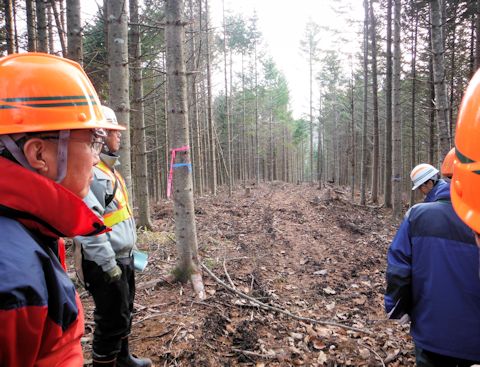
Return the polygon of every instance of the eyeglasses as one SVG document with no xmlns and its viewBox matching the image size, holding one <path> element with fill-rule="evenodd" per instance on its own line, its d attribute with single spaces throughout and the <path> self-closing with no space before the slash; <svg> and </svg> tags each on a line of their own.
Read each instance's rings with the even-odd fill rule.
<svg viewBox="0 0 480 367">
<path fill-rule="evenodd" d="M 92 153 L 94 153 L 98 155 L 102 150 L 103 147 L 105 143 L 102 137 L 98 136 L 94 134 L 90 142 L 90 146 Z M 46 140 L 57 140 L 60 138 L 57 136 L 35 136 L 36 138 Z M 87 143 L 85 141 L 80 139 L 69 137 L 68 140 L 70 141 Z"/>
</svg>

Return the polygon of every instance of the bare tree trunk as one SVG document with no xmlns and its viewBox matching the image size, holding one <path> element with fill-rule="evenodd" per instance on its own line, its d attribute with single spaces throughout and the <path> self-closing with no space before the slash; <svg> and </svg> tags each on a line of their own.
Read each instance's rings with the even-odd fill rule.
<svg viewBox="0 0 480 367">
<path fill-rule="evenodd" d="M 110 86 L 109 103 L 110 107 L 115 111 L 119 122 L 127 126 L 127 132 L 122 135 L 122 142 L 120 152 L 121 165 L 120 170 L 126 183 L 130 199 L 132 196 L 131 155 L 130 157 L 131 146 L 129 128 L 130 122 L 129 79 L 128 56 L 128 35 L 127 16 L 126 1 L 110 0 L 106 0 L 106 17 L 108 33 L 108 43 L 109 84 Z"/>
<path fill-rule="evenodd" d="M 378 99 L 377 64 L 376 28 L 376 21 L 373 8 L 373 0 L 370 0 L 370 16 L 371 30 L 372 52 L 371 50 L 372 58 L 372 76 L 373 108 L 373 156 L 372 179 L 372 203 L 378 203 L 378 188 L 379 166 L 379 122 Z"/>
<path fill-rule="evenodd" d="M 186 83 L 186 74 L 184 54 L 184 28 L 186 24 L 182 18 L 183 0 L 166 0 L 166 14 L 167 24 L 165 33 L 166 39 L 167 67 L 167 74 L 169 82 L 168 107 L 173 149 L 189 146 L 188 123 L 187 119 L 188 113 Z M 191 170 L 185 166 L 175 170 L 173 185 L 174 189 L 174 205 L 176 242 L 179 253 L 179 260 L 176 274 L 178 280 L 185 282 L 190 276 L 195 290 L 200 299 L 205 297 L 200 270 L 200 262 L 198 254 L 195 219 Z M 189 164 L 189 150 L 185 150 L 176 155 L 176 164 L 180 163 Z"/>
<path fill-rule="evenodd" d="M 48 53 L 47 25 L 45 4 L 45 0 L 36 0 L 36 7 L 37 29 L 38 40 L 37 51 L 42 52 Z"/>
<path fill-rule="evenodd" d="M 473 0 L 475 1 L 476 9 L 475 16 L 474 14 L 475 20 L 476 37 L 475 48 L 475 60 L 474 65 L 475 70 L 470 74 L 473 75 L 474 71 L 478 69 L 480 66 L 480 0 Z"/>
<path fill-rule="evenodd" d="M 12 0 L 4 0 L 5 25 L 6 34 L 7 52 L 9 54 L 13 54 L 15 51 L 14 23 L 13 14 L 13 7 Z"/>
<path fill-rule="evenodd" d="M 15 47 L 14 48 L 16 53 L 19 53 L 18 31 L 17 12 L 17 7 L 16 0 L 12 0 L 12 9 L 13 17 L 14 37 L 14 43 Z"/>
<path fill-rule="evenodd" d="M 443 159 L 450 150 L 450 143 L 449 124 L 448 120 L 449 116 L 448 110 L 449 110 L 446 85 L 445 70 L 444 48 L 443 41 L 443 30 L 441 9 L 440 4 L 440 0 L 430 0 L 431 33 L 432 35 L 433 73 L 435 92 L 435 107 L 438 131 L 440 156 Z"/>
<path fill-rule="evenodd" d="M 254 52 L 254 56 L 255 90 L 255 146 L 255 150 L 256 172 L 255 171 L 256 179 L 256 184 L 259 185 L 260 175 L 260 166 L 259 143 L 259 133 L 258 118 L 259 120 L 258 111 L 258 96 L 259 92 L 258 83 L 257 60 L 257 41 L 255 38 Z"/>
<path fill-rule="evenodd" d="M 27 40 L 28 44 L 27 48 L 29 52 L 35 52 L 37 49 L 37 41 L 36 34 L 35 19 L 34 15 L 35 13 L 34 4 L 34 0 L 26 0 L 26 6 L 27 28 Z"/>
<path fill-rule="evenodd" d="M 449 107 L 450 105 L 449 112 L 449 135 L 453 138 L 454 132 L 453 134 L 454 121 L 453 110 L 455 90 L 454 86 L 456 63 L 456 48 L 457 24 L 455 20 L 452 25 L 451 38 L 451 42 L 450 47 L 451 51 L 450 70 L 451 70 L 450 77 L 450 86 Z M 458 3 L 454 3 L 453 19 L 457 20 L 458 7 Z"/>
<path fill-rule="evenodd" d="M 67 52 L 65 40 L 65 31 L 62 25 L 61 19 L 58 10 L 56 6 L 56 0 L 50 0 L 50 3 L 54 16 L 57 29 L 62 51 L 62 55 L 63 57 L 67 57 Z"/>
<path fill-rule="evenodd" d="M 313 141 L 313 52 L 314 54 L 313 45 L 313 34 L 309 34 L 308 46 L 309 56 L 309 115 L 310 127 L 309 125 L 310 131 L 310 147 L 309 151 L 310 180 L 308 181 L 314 182 L 313 169 L 313 160 L 314 155 L 313 148 L 314 150 Z"/>
<path fill-rule="evenodd" d="M 134 177 L 135 185 L 135 201 L 138 207 L 138 218 L 137 225 L 149 229 L 153 228 L 150 218 L 150 213 L 149 190 L 147 176 L 147 162 L 145 124 L 144 117 L 143 88 L 142 70 L 141 47 L 138 5 L 138 0 L 129 0 L 131 25 L 130 28 L 130 45 L 131 75 L 133 87 L 132 99 L 131 122 L 133 129 L 133 145 L 135 157 L 135 173 Z"/>
<path fill-rule="evenodd" d="M 317 147 L 318 152 L 317 157 L 317 172 L 318 188 L 322 188 L 323 184 L 322 180 L 323 162 L 323 155 L 322 132 L 322 119 L 321 115 L 322 113 L 322 94 L 320 90 L 319 100 L 319 104 L 318 125 L 318 138 L 317 142 L 318 148 Z M 285 145 L 286 143 L 284 140 L 283 144 Z"/>
<path fill-rule="evenodd" d="M 350 84 L 351 92 L 350 98 L 351 114 L 351 159 L 350 163 L 351 165 L 351 196 L 352 202 L 354 202 L 355 196 L 356 167 L 356 146 L 355 141 L 356 143 L 355 124 L 355 114 L 354 91 L 354 70 L 352 64 L 351 71 L 351 80 Z"/>
<path fill-rule="evenodd" d="M 80 0 L 67 0 L 67 46 L 68 58 L 74 60 L 83 65 L 83 45 L 82 36 L 81 13 L 81 9 Z"/>
<path fill-rule="evenodd" d="M 47 20 L 47 31 L 48 45 L 49 53 L 54 54 L 55 54 L 54 40 L 53 23 L 53 18 L 51 4 L 47 2 L 45 4 L 46 8 Z"/>
<path fill-rule="evenodd" d="M 402 211 L 401 188 L 402 190 L 402 162 L 401 139 L 402 131 L 401 120 L 400 97 L 400 74 L 401 60 L 400 39 L 401 5 L 401 0 L 394 0 L 394 47 L 393 70 L 393 91 L 392 95 L 393 109 L 393 176 L 393 216 L 398 219 L 401 217 Z"/>
<path fill-rule="evenodd" d="M 392 37 L 392 0 L 387 0 L 387 34 L 386 65 L 386 116 L 385 139 L 385 165 L 384 188 L 384 197 L 385 207 L 390 208 L 392 207 L 392 53 L 391 49 Z"/>
<path fill-rule="evenodd" d="M 364 71 L 363 102 L 363 117 L 362 140 L 362 151 L 361 174 L 361 186 L 360 188 L 361 192 L 360 205 L 366 205 L 366 192 L 367 170 L 367 130 L 368 108 L 368 27 L 369 23 L 368 8 L 368 4 L 367 0 L 364 0 L 364 9 L 365 13 L 364 24 L 364 50 L 363 65 Z"/>
<path fill-rule="evenodd" d="M 225 15 L 225 0 L 222 1 L 223 27 L 223 45 L 224 67 L 224 77 L 225 99 L 225 111 L 227 130 L 227 140 L 226 138 L 227 145 L 227 176 L 228 182 L 229 196 L 233 195 L 232 194 L 232 187 L 233 183 L 232 172 L 232 150 L 231 131 L 230 110 L 228 94 L 227 67 L 227 37 Z"/>
<path fill-rule="evenodd" d="M 207 78 L 207 111 L 209 131 L 210 138 L 209 143 L 210 148 L 209 150 L 210 160 L 209 164 L 210 188 L 211 193 L 215 196 L 217 192 L 217 169 L 216 160 L 215 137 L 214 131 L 215 129 L 215 125 L 212 112 L 212 83 L 211 79 L 210 42 L 209 19 L 209 9 L 208 0 L 205 0 L 206 24 L 206 50 Z"/>
<path fill-rule="evenodd" d="M 416 163 L 416 158 L 415 160 L 416 152 L 416 97 L 417 99 L 416 90 L 416 64 L 417 50 L 418 28 L 419 17 L 418 16 L 418 10 L 416 10 L 415 5 L 412 0 L 412 6 L 415 10 L 415 26 L 412 31 L 413 35 L 412 40 L 412 48 L 411 52 L 412 56 L 411 68 L 412 72 L 412 85 L 411 114 L 411 147 L 410 166 L 411 168 L 415 167 Z M 410 206 L 413 206 L 415 197 L 415 191 L 410 190 Z"/>
</svg>

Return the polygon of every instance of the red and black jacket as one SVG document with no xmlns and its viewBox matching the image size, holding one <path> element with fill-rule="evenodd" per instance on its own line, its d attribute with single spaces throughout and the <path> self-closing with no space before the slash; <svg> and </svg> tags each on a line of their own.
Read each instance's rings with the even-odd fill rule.
<svg viewBox="0 0 480 367">
<path fill-rule="evenodd" d="M 0 157 L 0 335 L 0 365 L 29 367 L 82 366 L 83 360 L 80 339 L 84 332 L 83 312 L 79 297 L 72 283 L 59 262 L 57 252 L 57 242 L 60 237 L 88 236 L 104 232 L 106 228 L 93 212 L 75 195 L 61 186 L 6 159 Z"/>
</svg>

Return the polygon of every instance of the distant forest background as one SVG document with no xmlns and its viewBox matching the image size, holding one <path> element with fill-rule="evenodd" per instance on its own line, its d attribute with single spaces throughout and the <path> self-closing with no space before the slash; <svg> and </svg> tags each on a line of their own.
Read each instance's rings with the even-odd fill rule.
<svg viewBox="0 0 480 367">
<path fill-rule="evenodd" d="M 363 205 L 369 202 L 393 207 L 396 216 L 401 215 L 403 203 L 415 200 L 410 190 L 409 173 L 412 167 L 422 162 L 438 165 L 452 146 L 458 109 L 465 88 L 480 62 L 480 1 L 438 0 L 364 0 L 364 23 L 351 21 L 351 28 L 358 30 L 358 47 L 347 54 L 337 49 L 322 49 L 320 39 L 327 37 L 340 44 L 346 41 L 341 30 L 325 27 L 312 21 L 305 25 L 305 36 L 299 47 L 305 56 L 305 71 L 310 77 L 310 95 L 321 96 L 310 100 L 310 108 L 300 120 L 292 117 L 288 82 L 267 51 L 256 17 L 247 18 L 231 9 L 224 9 L 222 27 L 211 26 L 208 0 L 186 0 L 182 5 L 181 23 L 185 64 L 188 132 L 195 195 L 216 194 L 219 185 L 231 190 L 265 181 L 314 182 L 322 186 L 325 182 L 350 187 L 353 199 Z M 28 51 L 46 52 L 70 58 L 81 63 L 95 86 L 103 102 L 114 108 L 120 120 L 130 126 L 130 134 L 124 134 L 122 152 L 123 172 L 140 215 L 140 225 L 148 225 L 150 201 L 156 202 L 165 197 L 169 162 L 176 127 L 168 117 L 168 95 L 176 92 L 168 85 L 166 35 L 168 10 L 164 1 L 144 0 L 140 8 L 138 1 L 105 1 L 94 20 L 82 26 L 80 0 L 2 0 L 0 7 L 0 55 Z M 340 0 L 331 2 L 340 17 L 348 17 L 347 4 Z M 212 73 L 222 75 L 222 89 L 212 89 Z"/>
</svg>

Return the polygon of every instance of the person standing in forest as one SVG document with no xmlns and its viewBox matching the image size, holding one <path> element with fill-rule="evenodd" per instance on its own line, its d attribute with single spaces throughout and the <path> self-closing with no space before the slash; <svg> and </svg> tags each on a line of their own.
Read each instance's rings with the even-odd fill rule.
<svg viewBox="0 0 480 367">
<path fill-rule="evenodd" d="M 133 250 L 136 242 L 136 225 L 128 199 L 127 188 L 123 179 L 117 169 L 119 164 L 119 156 L 116 154 L 120 148 L 121 131 L 126 129 L 119 125 L 114 110 L 102 105 L 103 112 L 109 122 L 115 125 L 117 129 L 108 131 L 103 150 L 100 156 L 100 161 L 94 169 L 94 178 L 84 202 L 113 230 L 102 235 L 91 237 L 75 237 L 76 246 L 81 246 L 81 276 L 88 291 L 92 294 L 95 304 L 94 318 L 95 324 L 93 343 L 93 366 L 142 367 L 152 366 L 151 360 L 137 358 L 130 353 L 128 338 L 131 330 L 133 306 L 135 294 L 135 284 Z"/>
<path fill-rule="evenodd" d="M 104 129 L 116 127 L 106 121 L 99 107 L 100 103 L 94 88 L 79 64 L 56 56 L 38 53 L 22 53 L 0 58 L 0 308 L 0 365 L 28 367 L 83 367 L 83 356 L 80 340 L 84 331 L 83 309 L 73 284 L 58 261 L 58 238 L 99 234 L 108 230 L 101 222 L 81 200 L 87 195 L 92 176 L 92 166 L 99 161 L 98 155 L 103 144 Z"/>
<path fill-rule="evenodd" d="M 421 164 L 413 170 L 411 176 L 415 189 L 419 188 L 426 197 L 424 202 L 413 206 L 407 213 L 388 251 L 386 279 L 385 309 L 390 319 L 399 319 L 401 323 L 411 321 L 411 333 L 414 340 L 417 366 L 424 367 L 468 366 L 480 362 L 480 283 L 478 277 L 473 276 L 478 272 L 478 252 L 472 232 L 455 213 L 450 200 L 450 185 L 444 181 L 437 179 L 438 170 L 428 164 Z"/>
</svg>

